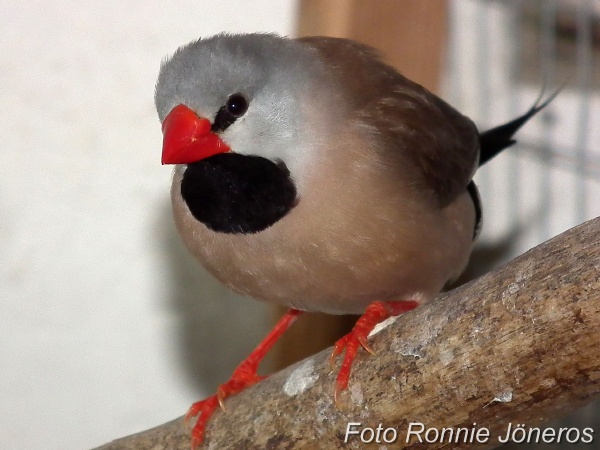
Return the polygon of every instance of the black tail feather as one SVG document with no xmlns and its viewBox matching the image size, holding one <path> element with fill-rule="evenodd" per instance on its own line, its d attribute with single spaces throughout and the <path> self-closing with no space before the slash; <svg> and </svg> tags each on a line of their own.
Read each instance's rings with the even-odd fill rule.
<svg viewBox="0 0 600 450">
<path fill-rule="evenodd" d="M 554 92 L 550 97 L 540 104 L 541 95 L 529 111 L 515 119 L 505 124 L 496 127 L 481 133 L 479 137 L 480 143 L 480 155 L 479 166 L 481 166 L 491 159 L 503 150 L 513 145 L 516 141 L 513 137 L 516 132 L 530 119 L 549 104 L 558 94 L 562 90 L 562 86 Z"/>
</svg>

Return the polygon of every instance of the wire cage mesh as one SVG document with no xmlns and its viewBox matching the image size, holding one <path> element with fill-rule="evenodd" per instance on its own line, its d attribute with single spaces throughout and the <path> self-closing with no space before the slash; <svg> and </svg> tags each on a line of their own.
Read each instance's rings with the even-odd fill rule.
<svg viewBox="0 0 600 450">
<path fill-rule="evenodd" d="M 597 216 L 600 211 L 600 129 L 592 125 L 600 122 L 600 73 L 597 68 L 600 57 L 600 2 L 593 0 L 564 1 L 552 0 L 520 2 L 462 1 L 451 2 L 450 38 L 447 76 L 445 81 L 446 95 L 460 109 L 476 119 L 483 130 L 526 111 L 539 97 L 544 98 L 563 87 L 556 99 L 518 134 L 518 145 L 482 169 L 476 179 L 487 205 L 483 241 L 496 238 L 519 226 L 518 241 L 513 253 L 519 253 L 579 223 Z M 474 26 L 464 27 L 465 21 L 471 21 Z"/>
<path fill-rule="evenodd" d="M 504 122 L 528 110 L 540 98 L 544 99 L 560 88 L 560 93 L 549 106 L 519 132 L 517 145 L 481 169 L 475 179 L 480 189 L 484 207 L 484 225 L 479 247 L 475 252 L 470 269 L 471 276 L 475 276 L 580 223 L 598 216 L 600 212 L 600 126 L 600 32 L 600 0 L 531 0 L 523 1 L 455 0 L 450 3 L 450 36 L 444 83 L 444 96 L 467 115 L 476 118 L 479 128 L 485 129 Z M 561 421 L 560 425 L 600 429 L 600 403 L 596 403 Z M 591 448 L 589 444 L 543 444 L 530 444 L 529 448 L 559 449 Z"/>
</svg>

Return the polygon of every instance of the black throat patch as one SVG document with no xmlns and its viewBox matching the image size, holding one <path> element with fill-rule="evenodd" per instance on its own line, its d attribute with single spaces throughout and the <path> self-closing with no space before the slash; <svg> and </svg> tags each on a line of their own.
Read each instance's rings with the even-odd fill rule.
<svg viewBox="0 0 600 450">
<path fill-rule="evenodd" d="M 225 233 L 241 234 L 256 233 L 269 227 L 286 215 L 297 204 L 296 189 L 285 164 L 277 164 L 265 158 L 231 153 L 215 155 L 195 163 L 189 164 L 183 175 L 181 186 L 181 194 L 193 216 L 213 231 Z"/>
</svg>

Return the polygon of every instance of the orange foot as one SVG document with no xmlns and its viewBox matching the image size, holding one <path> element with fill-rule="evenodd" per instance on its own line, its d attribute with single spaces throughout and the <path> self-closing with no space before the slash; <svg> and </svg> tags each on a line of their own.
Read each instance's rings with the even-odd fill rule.
<svg viewBox="0 0 600 450">
<path fill-rule="evenodd" d="M 225 398 L 229 396 L 240 392 L 246 388 L 260 381 L 266 377 L 257 374 L 258 367 L 261 361 L 272 347 L 302 312 L 291 308 L 279 321 L 272 330 L 265 338 L 253 351 L 234 371 L 230 380 L 219 386 L 216 394 L 193 404 L 188 411 L 185 417 L 186 424 L 194 416 L 199 416 L 197 421 L 192 430 L 191 448 L 194 450 L 200 446 L 204 439 L 205 429 L 210 418 L 219 405 L 225 411 L 224 402 Z"/>
<path fill-rule="evenodd" d="M 374 354 L 373 349 L 369 345 L 367 339 L 369 334 L 375 327 L 379 323 L 392 316 L 396 316 L 409 311 L 415 308 L 420 304 L 416 301 L 398 301 L 390 302 L 376 301 L 368 305 L 363 315 L 358 320 L 350 333 L 338 340 L 335 345 L 329 361 L 333 367 L 336 357 L 345 350 L 344 358 L 337 376 L 334 393 L 334 400 L 339 409 L 339 395 L 341 391 L 347 389 L 352 365 L 358 351 L 361 346 L 370 353 Z"/>
</svg>

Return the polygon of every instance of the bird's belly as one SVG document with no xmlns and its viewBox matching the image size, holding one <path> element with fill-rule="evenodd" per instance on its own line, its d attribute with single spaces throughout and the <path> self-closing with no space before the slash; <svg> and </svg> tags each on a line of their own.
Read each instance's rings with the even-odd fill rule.
<svg viewBox="0 0 600 450">
<path fill-rule="evenodd" d="M 239 256 L 234 254 L 227 265 L 209 262 L 205 266 L 221 281 L 236 291 L 254 298 L 303 310 L 323 312 L 333 314 L 361 314 L 368 304 L 376 300 L 414 300 L 424 302 L 430 299 L 441 290 L 449 278 L 443 262 L 436 259 L 436 251 L 432 250 L 426 259 L 419 254 L 395 252 L 388 255 L 364 253 L 353 262 L 328 259 L 326 253 L 313 252 L 307 257 L 290 258 L 280 259 L 276 257 L 258 258 L 250 265 Z"/>
<path fill-rule="evenodd" d="M 222 235 L 207 230 L 201 247 L 191 243 L 190 248 L 209 271 L 223 283 L 239 293 L 264 301 L 310 311 L 318 311 L 333 314 L 361 314 L 369 303 L 376 300 L 414 300 L 426 302 L 438 293 L 447 281 L 461 273 L 465 266 L 470 252 L 470 243 L 461 251 L 455 252 L 448 250 L 448 244 L 433 236 L 426 239 L 400 239 L 396 242 L 389 238 L 381 245 L 371 245 L 362 238 L 358 240 L 349 237 L 324 240 L 322 235 L 315 241 L 306 240 L 300 243 L 294 239 L 265 238 L 268 244 L 254 235 Z"/>
<path fill-rule="evenodd" d="M 264 301 L 310 311 L 318 311 L 333 314 L 361 314 L 369 303 L 376 300 L 414 300 L 425 302 L 437 294 L 449 280 L 459 275 L 466 265 L 471 251 L 474 220 L 472 201 L 466 192 L 454 205 L 434 216 L 405 208 L 397 214 L 390 215 L 388 206 L 385 214 L 378 214 L 375 209 L 368 214 L 341 214 L 337 218 L 331 209 L 325 214 L 308 214 L 300 206 L 268 229 L 252 234 L 228 234 L 211 231 L 192 216 L 180 196 L 174 195 L 172 199 L 176 223 L 187 246 L 196 257 L 217 279 L 237 292 Z M 473 215 L 472 220 L 465 220 L 465 215 Z"/>
</svg>

